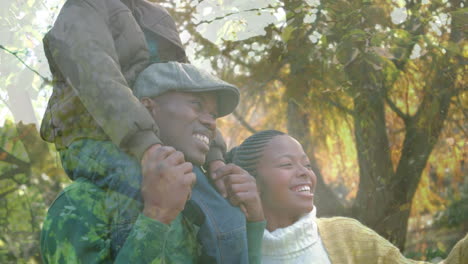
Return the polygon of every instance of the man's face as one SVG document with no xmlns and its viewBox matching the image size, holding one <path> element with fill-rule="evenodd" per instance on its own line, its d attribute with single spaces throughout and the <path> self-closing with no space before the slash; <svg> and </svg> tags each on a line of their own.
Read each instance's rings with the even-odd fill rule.
<svg viewBox="0 0 468 264">
<path fill-rule="evenodd" d="M 167 92 L 153 99 L 154 105 L 153 110 L 151 113 L 160 130 L 160 138 L 164 145 L 171 146 L 180 151 L 185 155 L 185 160 L 191 162 L 196 165 L 200 165 L 204 164 L 209 148 L 211 142 L 215 136 L 217 112 L 216 92 L 201 92 L 197 93 L 183 92 Z"/>
</svg>

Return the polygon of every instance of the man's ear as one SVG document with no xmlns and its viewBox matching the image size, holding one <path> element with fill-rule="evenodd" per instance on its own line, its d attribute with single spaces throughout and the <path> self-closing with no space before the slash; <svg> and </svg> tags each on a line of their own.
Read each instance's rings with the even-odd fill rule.
<svg viewBox="0 0 468 264">
<path fill-rule="evenodd" d="M 154 101 L 150 98 L 148 97 L 144 97 L 140 99 L 140 101 L 146 109 L 150 112 L 154 109 L 156 105 Z"/>
</svg>

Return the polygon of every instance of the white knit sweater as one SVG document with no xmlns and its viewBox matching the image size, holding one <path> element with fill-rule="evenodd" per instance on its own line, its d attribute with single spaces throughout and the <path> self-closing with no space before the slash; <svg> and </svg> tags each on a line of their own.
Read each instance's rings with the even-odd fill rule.
<svg viewBox="0 0 468 264">
<path fill-rule="evenodd" d="M 308 214 L 302 217 L 292 225 L 284 228 L 277 229 L 272 232 L 265 230 L 264 232 L 262 254 L 262 263 L 269 264 L 276 264 L 280 263 L 284 264 L 289 263 L 299 264 L 304 263 L 329 264 L 331 263 L 326 252 L 319 235 L 316 222 L 316 207 Z"/>
</svg>

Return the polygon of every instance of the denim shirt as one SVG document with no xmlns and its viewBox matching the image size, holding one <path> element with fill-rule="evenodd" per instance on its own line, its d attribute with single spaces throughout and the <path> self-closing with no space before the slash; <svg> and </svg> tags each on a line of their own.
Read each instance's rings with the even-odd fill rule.
<svg viewBox="0 0 468 264">
<path fill-rule="evenodd" d="M 246 218 L 239 208 L 231 205 L 228 200 L 224 198 L 219 194 L 199 167 L 195 167 L 194 171 L 197 177 L 197 181 L 192 191 L 192 197 L 183 214 L 190 219 L 189 214 L 194 214 L 191 210 L 198 211 L 198 219 L 193 221 L 201 225 L 197 236 L 199 241 L 203 247 L 202 251 L 207 255 L 202 256 L 206 262 L 217 263 L 249 263 Z"/>
</svg>

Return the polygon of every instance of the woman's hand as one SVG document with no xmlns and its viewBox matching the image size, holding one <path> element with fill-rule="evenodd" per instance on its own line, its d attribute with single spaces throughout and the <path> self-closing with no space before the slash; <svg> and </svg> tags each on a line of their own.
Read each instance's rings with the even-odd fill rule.
<svg viewBox="0 0 468 264">
<path fill-rule="evenodd" d="M 230 201 L 232 205 L 240 207 L 249 222 L 253 222 L 264 221 L 264 216 L 255 178 L 251 176 L 248 172 L 236 165 L 232 164 L 227 164 L 215 170 L 211 176 L 215 183 L 216 186 L 223 185 L 224 189 L 221 193 L 226 195 L 225 197 Z M 217 181 L 222 181 L 222 184 L 216 184 Z"/>
</svg>

